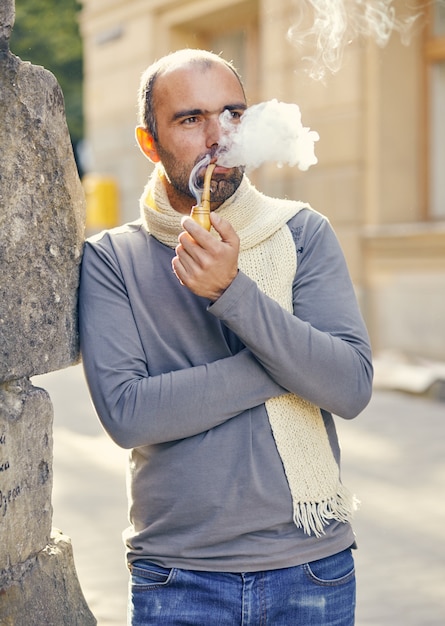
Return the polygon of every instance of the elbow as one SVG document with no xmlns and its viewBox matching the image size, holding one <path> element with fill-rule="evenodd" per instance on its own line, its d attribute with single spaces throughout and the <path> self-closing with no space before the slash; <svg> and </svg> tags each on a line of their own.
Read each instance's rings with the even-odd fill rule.
<svg viewBox="0 0 445 626">
<path fill-rule="evenodd" d="M 140 425 L 135 418 L 133 410 L 128 407 L 126 403 L 119 401 L 110 406 L 110 402 L 96 404 L 96 411 L 103 427 L 106 432 L 115 444 L 124 449 L 130 449 L 144 445 L 148 441 L 141 442 L 142 434 Z"/>
<path fill-rule="evenodd" d="M 152 443 L 151 438 L 155 434 L 150 432 L 146 410 L 141 409 L 138 399 L 138 380 L 113 388 L 108 394 L 103 393 L 96 398 L 95 407 L 102 425 L 115 444 L 124 449 L 131 449 Z"/>
<path fill-rule="evenodd" d="M 122 383 L 121 379 L 115 380 L 114 372 L 110 373 L 110 369 L 103 368 L 101 372 L 101 384 L 98 384 L 98 377 L 92 367 L 89 372 L 86 371 L 91 398 L 98 418 L 107 434 L 118 447 L 125 449 L 131 449 L 150 444 L 150 439 L 156 435 L 150 431 L 147 410 L 141 403 L 138 393 L 140 378 L 125 379 Z"/>
<path fill-rule="evenodd" d="M 369 403 L 372 397 L 373 379 L 373 369 L 371 361 L 366 361 L 363 365 L 362 370 L 355 380 L 355 384 L 350 387 L 346 397 L 338 411 L 332 411 L 337 415 L 342 418 L 349 420 L 356 418 L 366 407 Z"/>
<path fill-rule="evenodd" d="M 365 409 L 369 402 L 372 394 L 371 391 L 368 393 L 361 393 L 351 398 L 349 404 L 340 411 L 335 412 L 338 416 L 342 418 L 347 420 L 351 420 L 357 417 Z"/>
<path fill-rule="evenodd" d="M 162 428 L 157 428 L 153 421 L 149 419 L 149 414 L 147 409 L 141 409 L 135 402 L 133 397 L 124 394 L 120 396 L 113 406 L 108 405 L 105 411 L 99 416 L 103 426 L 110 437 L 118 446 L 124 449 L 130 449 L 150 445 L 156 445 L 165 441 L 165 434 Z"/>
<path fill-rule="evenodd" d="M 110 437 L 120 448 L 125 449 L 132 449 L 138 446 L 137 439 L 130 434 L 126 431 L 119 432 L 107 430 Z"/>
<path fill-rule="evenodd" d="M 137 433 L 132 432 L 128 427 L 128 425 L 124 424 L 113 415 L 108 413 L 107 415 L 99 414 L 99 418 L 105 431 L 115 444 L 121 448 L 126 449 L 130 449 L 140 446 L 140 433 L 138 438 Z"/>
</svg>

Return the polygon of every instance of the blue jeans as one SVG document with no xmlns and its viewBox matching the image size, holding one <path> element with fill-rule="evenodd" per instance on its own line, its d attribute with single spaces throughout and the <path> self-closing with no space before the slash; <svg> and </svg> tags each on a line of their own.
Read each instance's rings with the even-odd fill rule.
<svg viewBox="0 0 445 626">
<path fill-rule="evenodd" d="M 355 580 L 354 563 L 351 550 L 347 549 L 339 554 L 299 566 L 282 569 L 241 574 L 197 571 L 163 568 L 144 560 L 136 561 L 131 568 L 129 607 L 129 626 L 162 625 L 169 626 L 353 626 L 355 606 Z"/>
</svg>

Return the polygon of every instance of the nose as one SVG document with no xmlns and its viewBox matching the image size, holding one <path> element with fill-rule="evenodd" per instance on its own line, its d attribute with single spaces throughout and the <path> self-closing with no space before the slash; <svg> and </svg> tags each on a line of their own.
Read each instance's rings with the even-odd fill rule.
<svg viewBox="0 0 445 626">
<path fill-rule="evenodd" d="M 212 116 L 207 119 L 206 132 L 206 147 L 210 148 L 213 146 L 218 145 L 221 137 L 222 131 L 219 119 L 219 116 Z"/>
</svg>

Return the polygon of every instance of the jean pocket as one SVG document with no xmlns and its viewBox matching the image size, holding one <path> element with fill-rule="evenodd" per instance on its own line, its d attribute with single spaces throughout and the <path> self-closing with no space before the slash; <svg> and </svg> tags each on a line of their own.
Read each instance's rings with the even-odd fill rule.
<svg viewBox="0 0 445 626">
<path fill-rule="evenodd" d="M 355 572 L 354 561 L 350 548 L 335 555 L 305 564 L 304 567 L 306 574 L 314 583 L 324 586 L 336 586 L 345 584 L 355 579 Z"/>
<path fill-rule="evenodd" d="M 167 585 L 172 579 L 174 571 L 173 569 L 164 568 L 148 561 L 136 561 L 130 566 L 131 576 L 131 584 L 133 588 L 156 588 Z"/>
</svg>

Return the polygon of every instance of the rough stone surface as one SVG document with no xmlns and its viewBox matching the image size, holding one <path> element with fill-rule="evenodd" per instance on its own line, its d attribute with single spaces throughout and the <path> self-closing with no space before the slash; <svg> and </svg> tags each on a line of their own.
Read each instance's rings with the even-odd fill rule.
<svg viewBox="0 0 445 626">
<path fill-rule="evenodd" d="M 15 15 L 15 11 L 14 2 L 11 0 L 2 0 L 2 3 L 0 5 L 0 51 L 9 51 L 9 41 L 12 30 Z"/>
<path fill-rule="evenodd" d="M 14 18 L 14 1 L 0 0 L 0 381 L 0 626 L 89 626 L 97 623 L 86 604 L 77 579 L 70 541 L 60 533 L 51 536 L 52 512 L 51 501 L 52 479 L 52 405 L 46 391 L 32 386 L 28 377 L 63 368 L 76 362 L 79 355 L 77 325 L 77 292 L 85 219 L 85 201 L 77 171 L 65 118 L 63 96 L 54 76 L 42 68 L 23 62 L 9 52 L 9 40 Z"/>
<path fill-rule="evenodd" d="M 0 592 L 0 626 L 94 626 L 97 622 L 87 605 L 79 585 L 73 561 L 72 548 L 69 538 L 58 531 L 54 531 L 47 545 L 33 558 L 27 561 L 27 567 L 17 572 L 16 577 L 7 588 Z"/>
<path fill-rule="evenodd" d="M 54 76 L 43 68 L 24 62 L 9 52 L 3 39 L 0 50 L 0 264 L 2 276 L 0 286 L 0 380 L 10 380 L 44 373 L 68 366 L 78 359 L 76 303 L 78 276 L 84 230 L 85 201 L 75 163 L 65 118 L 62 92 Z M 0 35 L 8 29 L 1 26 Z"/>
<path fill-rule="evenodd" d="M 46 391 L 32 386 L 27 379 L 0 384 L 0 514 L 1 536 L 0 565 L 0 588 L 6 586 L 12 576 L 11 571 L 20 564 L 43 549 L 48 543 L 51 531 L 52 512 L 51 507 L 52 477 L 52 427 L 53 411 L 51 401 Z"/>
</svg>

